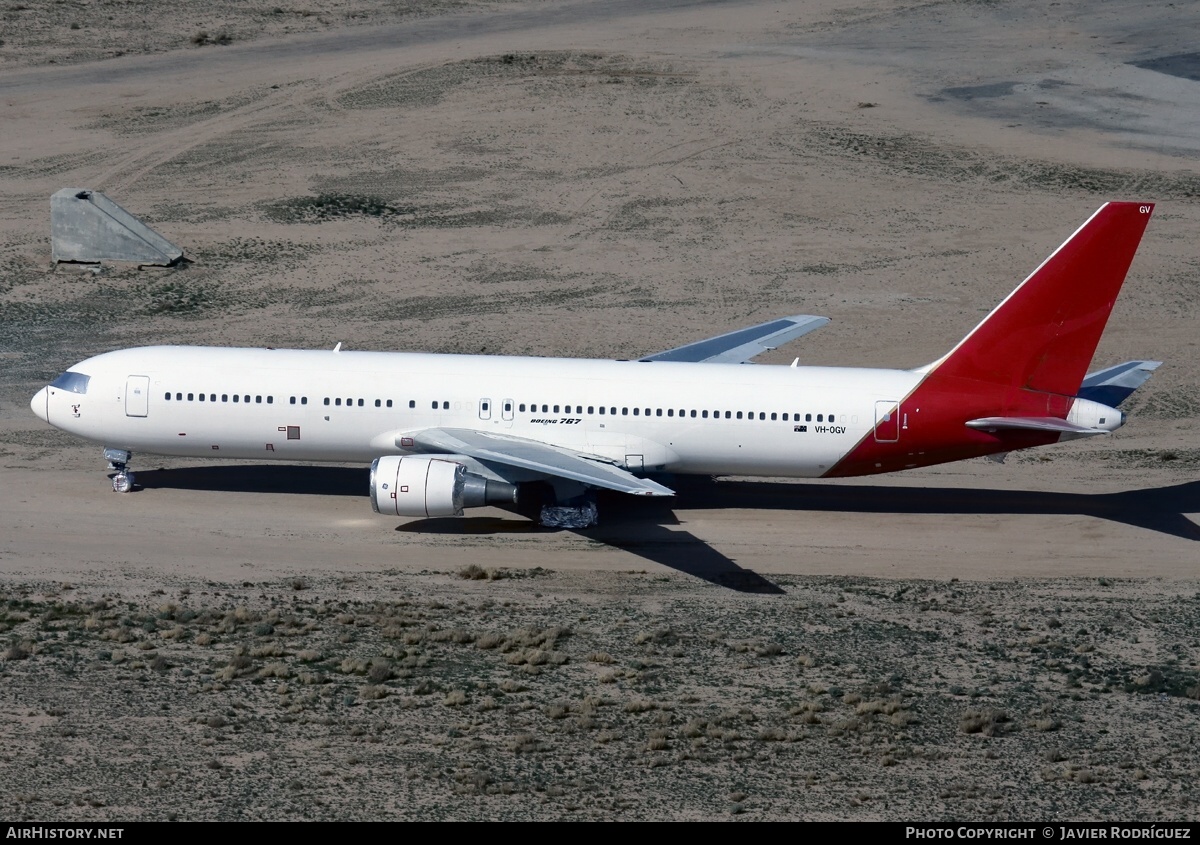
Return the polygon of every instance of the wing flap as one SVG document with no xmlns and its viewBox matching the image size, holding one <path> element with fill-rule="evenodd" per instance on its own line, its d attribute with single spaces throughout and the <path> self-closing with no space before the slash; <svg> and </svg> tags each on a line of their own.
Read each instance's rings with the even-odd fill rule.
<svg viewBox="0 0 1200 845">
<path fill-rule="evenodd" d="M 771 321 L 692 343 L 642 358 L 641 361 L 662 361 L 703 363 L 744 363 L 764 352 L 778 347 L 829 323 L 829 318 L 810 315 L 797 315 Z"/>
<path fill-rule="evenodd" d="M 447 429 L 435 428 L 404 435 L 413 439 L 413 448 L 426 452 L 462 454 L 484 462 L 492 462 L 520 468 L 547 475 L 571 479 L 589 485 L 635 495 L 666 497 L 675 495 L 673 490 L 648 479 L 640 478 L 598 457 L 533 440 L 464 429 Z"/>
<path fill-rule="evenodd" d="M 1088 428 L 1074 424 L 1062 419 L 1049 417 L 988 417 L 967 421 L 966 426 L 976 429 L 989 431 L 1006 430 L 1030 430 L 1088 436 L 1111 433 L 1105 430 Z"/>
</svg>

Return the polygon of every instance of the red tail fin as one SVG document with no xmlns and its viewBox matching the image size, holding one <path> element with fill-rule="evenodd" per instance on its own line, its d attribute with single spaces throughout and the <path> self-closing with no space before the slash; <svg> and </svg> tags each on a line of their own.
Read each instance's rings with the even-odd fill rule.
<svg viewBox="0 0 1200 845">
<path fill-rule="evenodd" d="M 1015 388 L 1071 396 L 1077 393 L 1153 210 L 1153 204 L 1114 202 L 1105 204 L 951 351 L 933 367 L 938 376 L 989 382 Z"/>
<path fill-rule="evenodd" d="M 968 425 L 969 421 L 996 416 L 1065 419 L 1077 394 L 1154 206 L 1149 204 L 1110 203 L 1103 206 L 947 355 L 927 369 L 927 374 L 908 396 L 902 397 L 894 412 L 902 422 L 899 435 L 880 438 L 876 428 L 828 472 L 827 476 L 863 475 L 935 464 L 1056 442 L 1060 431 L 1014 430 L 981 431 Z"/>
</svg>

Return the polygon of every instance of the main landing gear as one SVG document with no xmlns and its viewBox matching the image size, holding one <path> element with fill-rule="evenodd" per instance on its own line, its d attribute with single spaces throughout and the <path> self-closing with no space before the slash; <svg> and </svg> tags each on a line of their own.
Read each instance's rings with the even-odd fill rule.
<svg viewBox="0 0 1200 845">
<path fill-rule="evenodd" d="M 126 470 L 132 456 L 130 451 L 121 449 L 105 448 L 104 457 L 108 462 L 108 469 L 116 472 L 111 476 L 113 492 L 128 493 L 134 488 L 134 474 Z"/>
</svg>

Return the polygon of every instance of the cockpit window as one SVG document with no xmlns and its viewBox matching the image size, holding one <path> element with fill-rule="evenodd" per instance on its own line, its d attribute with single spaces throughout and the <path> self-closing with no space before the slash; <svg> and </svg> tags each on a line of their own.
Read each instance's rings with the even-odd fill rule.
<svg viewBox="0 0 1200 845">
<path fill-rule="evenodd" d="M 63 373 L 52 382 L 50 386 L 66 391 L 72 392 L 78 394 L 86 394 L 90 376 L 76 372 L 67 371 Z"/>
</svg>

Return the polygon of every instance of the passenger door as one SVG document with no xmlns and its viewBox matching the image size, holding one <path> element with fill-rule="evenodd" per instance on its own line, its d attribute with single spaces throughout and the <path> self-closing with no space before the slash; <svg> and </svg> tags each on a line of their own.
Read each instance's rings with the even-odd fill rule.
<svg viewBox="0 0 1200 845">
<path fill-rule="evenodd" d="M 126 415 L 130 417 L 144 417 L 148 416 L 149 377 L 137 375 L 128 376 L 125 397 L 125 407 Z"/>
</svg>

